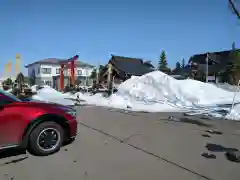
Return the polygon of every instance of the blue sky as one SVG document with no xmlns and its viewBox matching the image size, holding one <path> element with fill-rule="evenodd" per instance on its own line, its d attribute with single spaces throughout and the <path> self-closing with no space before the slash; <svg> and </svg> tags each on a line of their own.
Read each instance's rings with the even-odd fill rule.
<svg viewBox="0 0 240 180">
<path fill-rule="evenodd" d="M 229 49 L 234 40 L 237 47 L 240 47 L 240 23 L 230 11 L 226 0 L 183 0 L 179 1 L 161 0 L 134 1 L 128 0 L 59 0 L 0 0 L 0 71 L 2 74 L 4 65 L 9 60 L 15 60 L 15 53 L 21 53 L 22 65 L 38 60 L 51 57 L 62 58 L 68 58 L 78 53 L 81 60 L 91 64 L 106 63 L 111 54 L 144 58 L 152 61 L 155 66 L 162 50 L 166 50 L 169 65 L 173 67 L 175 63 L 183 58 L 187 59 L 193 54 L 210 51 L 217 51 Z"/>
</svg>

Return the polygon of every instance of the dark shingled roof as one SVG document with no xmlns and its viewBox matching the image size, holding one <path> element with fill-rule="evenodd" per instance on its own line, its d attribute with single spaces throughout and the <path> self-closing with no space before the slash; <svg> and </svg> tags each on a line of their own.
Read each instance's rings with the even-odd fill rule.
<svg viewBox="0 0 240 180">
<path fill-rule="evenodd" d="M 67 59 L 63 59 L 51 58 L 46 58 L 48 59 L 44 59 L 42 60 L 36 61 L 33 63 L 29 64 L 25 66 L 27 68 L 32 65 L 37 64 L 51 64 L 56 65 L 60 64 L 61 61 L 67 61 Z M 87 63 L 84 63 L 80 61 L 76 61 L 76 66 L 83 67 L 89 67 L 91 68 L 96 67 Z"/>
<path fill-rule="evenodd" d="M 124 72 L 126 74 L 131 75 L 140 76 L 153 71 L 156 70 L 152 67 L 154 66 L 148 62 L 145 64 L 142 59 L 119 56 L 112 55 L 110 62 L 114 67 L 120 71 Z"/>
<path fill-rule="evenodd" d="M 178 72 L 172 74 L 175 75 L 187 75 L 191 74 L 193 70 L 196 70 L 200 71 L 202 73 L 206 73 L 206 64 L 199 64 L 197 68 L 198 69 L 194 68 L 191 68 L 193 67 L 187 66 L 185 67 L 180 69 Z M 208 73 L 214 73 L 219 72 L 225 69 L 226 67 L 225 65 L 219 64 L 215 64 L 213 65 L 208 65 Z"/>
<path fill-rule="evenodd" d="M 226 64 L 231 61 L 231 55 L 233 51 L 231 50 L 226 50 L 228 51 L 224 51 L 208 53 L 209 57 L 209 62 L 213 62 L 213 64 Z M 203 53 L 205 54 L 198 54 L 191 57 L 190 56 L 189 63 L 194 62 L 200 64 L 206 64 L 206 61 L 207 53 Z M 240 49 L 235 49 L 238 50 Z"/>
<path fill-rule="evenodd" d="M 215 73 L 224 70 L 227 66 L 232 60 L 231 56 L 233 51 L 231 50 L 227 50 L 229 51 L 224 51 L 208 53 L 209 57 L 209 64 L 208 69 L 209 73 Z M 203 72 L 207 71 L 206 70 L 206 61 L 207 53 L 203 53 L 205 54 L 199 54 L 192 56 L 189 60 L 188 64 L 195 63 L 199 64 L 198 65 L 198 69 Z M 240 49 L 236 49 L 236 51 L 239 51 Z"/>
</svg>

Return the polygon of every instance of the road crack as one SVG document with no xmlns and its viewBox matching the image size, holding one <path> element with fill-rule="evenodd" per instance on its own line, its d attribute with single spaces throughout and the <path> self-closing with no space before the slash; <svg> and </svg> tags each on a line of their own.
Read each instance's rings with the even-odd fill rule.
<svg viewBox="0 0 240 180">
<path fill-rule="evenodd" d="M 121 143 L 125 143 L 131 139 L 131 138 L 136 136 L 141 134 L 132 134 L 132 135 L 122 140 L 121 139 Z"/>
<path fill-rule="evenodd" d="M 78 123 L 83 126 L 98 132 L 118 141 L 121 143 L 122 143 L 134 148 L 135 149 L 141 151 L 158 159 L 163 160 L 163 161 L 181 169 L 189 172 L 201 178 L 203 178 L 207 180 L 214 180 L 210 178 L 195 171 L 183 166 L 183 165 L 176 163 L 170 160 L 160 156 L 156 154 L 146 150 L 134 145 L 127 142 L 125 142 L 137 134 L 134 134 L 127 138 L 123 140 L 122 140 L 119 138 L 107 133 L 102 130 L 100 130 L 96 128 L 90 126 L 84 123 L 80 122 Z M 137 135 L 139 135 L 138 133 Z"/>
</svg>

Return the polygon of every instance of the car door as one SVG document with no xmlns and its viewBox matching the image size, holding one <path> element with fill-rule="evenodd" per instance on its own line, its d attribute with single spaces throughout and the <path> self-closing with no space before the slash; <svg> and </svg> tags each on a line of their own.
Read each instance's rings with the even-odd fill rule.
<svg viewBox="0 0 240 180">
<path fill-rule="evenodd" d="M 6 147 L 13 146 L 17 145 L 17 136 L 15 132 L 14 132 L 16 128 L 15 126 L 17 125 L 16 122 L 16 116 L 17 112 L 10 109 L 12 108 L 8 108 L 7 105 L 14 102 L 13 99 L 9 98 L 10 97 L 3 95 L 5 94 L 0 93 L 0 149 Z"/>
</svg>

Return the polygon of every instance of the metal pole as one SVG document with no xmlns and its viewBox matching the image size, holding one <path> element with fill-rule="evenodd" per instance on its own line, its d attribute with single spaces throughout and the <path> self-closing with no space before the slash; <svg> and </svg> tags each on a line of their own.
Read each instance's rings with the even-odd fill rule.
<svg viewBox="0 0 240 180">
<path fill-rule="evenodd" d="M 99 82 L 99 64 L 96 71 L 96 84 L 100 83 Z"/>
<path fill-rule="evenodd" d="M 209 57 L 207 52 L 206 63 L 206 84 L 208 81 L 208 73 L 209 75 L 208 70 L 208 59 Z"/>
<path fill-rule="evenodd" d="M 234 109 L 235 100 L 237 93 L 239 90 L 240 80 L 239 80 L 235 91 L 234 94 L 232 104 L 230 111 L 231 114 L 233 107 Z"/>
<path fill-rule="evenodd" d="M 113 95 L 114 88 L 115 82 L 114 84 L 115 76 L 117 75 L 113 76 L 112 85 L 112 89 L 111 90 Z"/>
<path fill-rule="evenodd" d="M 85 85 L 87 89 L 87 93 L 88 92 L 88 88 L 87 84 L 88 78 L 88 69 L 86 72 L 86 80 Z"/>
<path fill-rule="evenodd" d="M 112 87 L 110 87 L 112 83 L 111 80 L 112 80 L 111 75 L 112 77 L 112 64 L 108 64 L 108 83 L 107 81 L 108 85 L 108 89 L 110 92 L 110 88 Z"/>
</svg>

